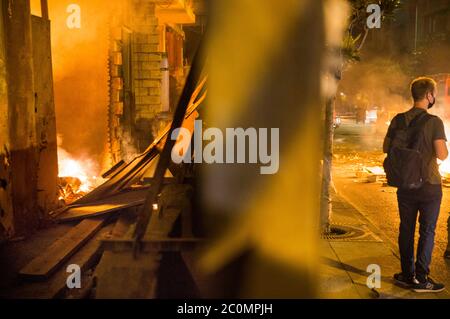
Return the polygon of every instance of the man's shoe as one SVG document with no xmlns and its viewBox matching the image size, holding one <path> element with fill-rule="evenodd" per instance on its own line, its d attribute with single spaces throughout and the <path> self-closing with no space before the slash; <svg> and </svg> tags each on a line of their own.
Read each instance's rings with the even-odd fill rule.
<svg viewBox="0 0 450 319">
<path fill-rule="evenodd" d="M 422 293 L 433 292 L 435 293 L 443 291 L 446 287 L 442 284 L 434 282 L 431 278 L 427 278 L 426 282 L 420 283 L 420 282 L 412 287 L 413 292 Z"/>
<path fill-rule="evenodd" d="M 402 287 L 406 288 L 410 288 L 414 286 L 415 285 L 419 284 L 419 281 L 414 277 L 416 276 L 406 276 L 402 273 L 398 273 L 394 275 L 394 279 L 397 284 Z"/>
</svg>

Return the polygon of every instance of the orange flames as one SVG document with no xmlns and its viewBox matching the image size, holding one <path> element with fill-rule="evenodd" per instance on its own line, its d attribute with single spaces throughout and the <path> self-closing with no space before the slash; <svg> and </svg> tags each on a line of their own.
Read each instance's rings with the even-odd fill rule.
<svg viewBox="0 0 450 319">
<path fill-rule="evenodd" d="M 59 171 L 58 176 L 61 178 L 75 178 L 79 180 L 81 184 L 77 189 L 81 192 L 89 192 L 92 188 L 92 184 L 90 180 L 89 175 L 85 168 L 84 169 L 83 161 L 79 160 L 75 160 L 64 150 L 60 148 L 58 150 L 58 161 Z M 92 179 L 95 179 L 95 176 L 92 176 Z"/>
<path fill-rule="evenodd" d="M 67 204 L 74 201 L 88 193 L 101 183 L 103 179 L 97 176 L 98 168 L 95 162 L 87 158 L 79 157 L 81 158 L 76 158 L 69 153 L 64 149 L 58 145 L 58 164 L 59 170 L 58 174 L 59 178 L 60 195 L 59 200 L 63 201 Z M 58 138 L 58 144 L 60 145 L 60 138 Z"/>
<path fill-rule="evenodd" d="M 440 174 L 445 178 L 450 178 L 450 158 L 448 158 L 444 161 L 442 161 L 438 160 Z M 450 123 L 449 123 L 445 121 L 444 123 L 446 135 L 449 140 L 450 138 Z M 447 144 L 450 149 L 450 143 L 447 143 Z"/>
</svg>

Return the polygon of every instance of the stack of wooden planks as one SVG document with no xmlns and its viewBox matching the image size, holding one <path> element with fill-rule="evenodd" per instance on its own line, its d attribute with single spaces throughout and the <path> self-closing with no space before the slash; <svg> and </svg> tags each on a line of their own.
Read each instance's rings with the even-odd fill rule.
<svg viewBox="0 0 450 319">
<path fill-rule="evenodd" d="M 95 217 L 83 218 L 66 233 L 56 240 L 21 269 L 19 274 L 23 281 L 12 293 L 13 298 L 37 298 L 41 299 L 62 298 L 156 298 L 158 291 L 159 268 L 164 255 L 162 251 L 155 250 L 142 254 L 140 258 L 136 259 L 131 251 L 120 253 L 103 245 L 102 241 L 121 240 L 132 240 L 135 226 L 138 208 L 132 207 L 116 211 L 112 214 L 105 214 Z M 158 218 L 151 219 L 145 239 L 150 240 L 166 239 L 170 237 L 178 221 L 191 219 L 185 218 L 186 214 L 190 214 L 190 201 L 191 187 L 183 184 L 166 184 L 161 194 L 161 206 L 165 213 Z M 78 265 L 81 271 L 82 289 L 69 289 L 66 282 L 70 274 L 67 270 L 69 265 Z M 179 225 L 180 231 L 188 234 L 191 230 L 190 225 L 186 226 Z"/>
<path fill-rule="evenodd" d="M 142 185 L 142 181 L 158 160 L 161 147 L 167 138 L 171 126 L 169 124 L 165 131 L 149 146 L 145 152 L 139 155 L 128 164 L 122 163 L 107 172 L 108 181 L 70 205 L 51 214 L 57 222 L 79 222 L 70 231 L 56 241 L 20 270 L 19 274 L 26 282 L 16 290 L 16 296 L 23 298 L 46 298 L 69 297 L 77 298 L 89 296 L 95 289 L 99 298 L 131 298 L 156 297 L 159 267 L 163 255 L 161 242 L 165 241 L 167 247 L 171 246 L 180 247 L 186 243 L 181 240 L 173 245 L 169 237 L 180 217 L 190 213 L 190 186 L 178 182 L 176 178 L 163 179 L 162 192 L 158 194 L 157 206 L 165 212 L 159 216 L 152 216 L 148 225 L 145 239 L 151 244 L 155 244 L 156 249 L 137 260 L 131 251 L 125 254 L 115 255 L 114 250 L 104 252 L 102 240 L 108 239 L 124 239 L 126 243 L 132 243 L 136 219 L 136 212 L 144 203 L 150 187 Z M 194 126 L 184 122 L 188 121 L 193 122 L 197 117 L 197 108 L 206 97 L 206 92 L 200 96 L 206 82 L 205 77 L 192 95 L 183 119 L 183 126 L 188 125 L 193 130 Z M 66 284 L 68 276 L 67 269 L 71 265 L 78 265 L 82 272 L 85 289 L 75 291 L 68 289 Z M 185 222 L 182 227 L 184 233 L 190 233 L 189 224 Z M 95 276 L 99 277 L 98 286 L 93 284 Z M 93 269 L 100 262 L 98 270 Z M 191 220 L 189 215 L 184 221 Z M 110 222 L 116 220 L 115 224 Z"/>
</svg>

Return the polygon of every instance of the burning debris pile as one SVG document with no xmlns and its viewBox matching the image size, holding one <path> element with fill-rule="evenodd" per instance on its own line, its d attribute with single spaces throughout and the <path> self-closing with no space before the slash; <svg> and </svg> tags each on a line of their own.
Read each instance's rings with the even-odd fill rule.
<svg viewBox="0 0 450 319">
<path fill-rule="evenodd" d="M 58 164 L 59 170 L 58 174 L 59 180 L 59 201 L 64 205 L 70 204 L 82 197 L 91 191 L 102 182 L 102 179 L 97 177 L 96 173 L 97 169 L 95 164 L 92 160 L 83 158 L 81 159 L 76 159 L 64 149 L 60 146 L 58 148 Z M 60 145 L 60 138 L 58 136 L 58 145 Z"/>
<path fill-rule="evenodd" d="M 372 167 L 360 165 L 356 170 L 356 182 L 365 183 L 369 183 L 382 182 L 383 186 L 387 186 L 386 175 L 382 166 L 372 166 Z M 450 188 L 450 158 L 444 161 L 440 161 L 439 166 L 439 170 L 442 177 L 442 185 L 445 187 Z"/>
<path fill-rule="evenodd" d="M 59 199 L 62 204 L 69 204 L 75 201 L 85 195 L 87 193 L 80 190 L 82 184 L 79 178 L 73 177 L 59 177 L 58 183 L 59 191 Z"/>
<path fill-rule="evenodd" d="M 440 173 L 442 177 L 442 185 L 445 187 L 450 188 L 450 159 L 446 159 L 446 160 L 440 163 L 439 168 Z"/>
</svg>

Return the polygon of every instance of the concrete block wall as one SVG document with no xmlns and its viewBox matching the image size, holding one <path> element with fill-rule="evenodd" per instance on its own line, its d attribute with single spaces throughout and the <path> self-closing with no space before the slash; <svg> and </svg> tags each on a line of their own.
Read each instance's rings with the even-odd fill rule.
<svg viewBox="0 0 450 319">
<path fill-rule="evenodd" d="M 134 1 L 134 8 L 135 12 L 132 27 L 133 32 L 131 40 L 133 89 L 135 105 L 135 138 L 136 145 L 139 151 L 144 151 L 154 138 L 152 130 L 157 115 L 161 110 L 161 82 L 162 76 L 160 68 L 161 66 L 160 39 L 160 29 L 158 25 L 158 20 L 155 15 L 155 4 L 148 1 Z"/>
<path fill-rule="evenodd" d="M 123 62 L 122 53 L 122 28 L 117 26 L 110 29 L 110 42 L 109 65 L 110 77 L 109 94 L 110 98 L 109 113 L 109 144 L 112 162 L 112 164 L 116 163 L 121 160 L 121 156 L 122 146 L 120 142 L 122 138 L 121 118 L 123 111 L 123 89 L 122 66 Z"/>
</svg>

